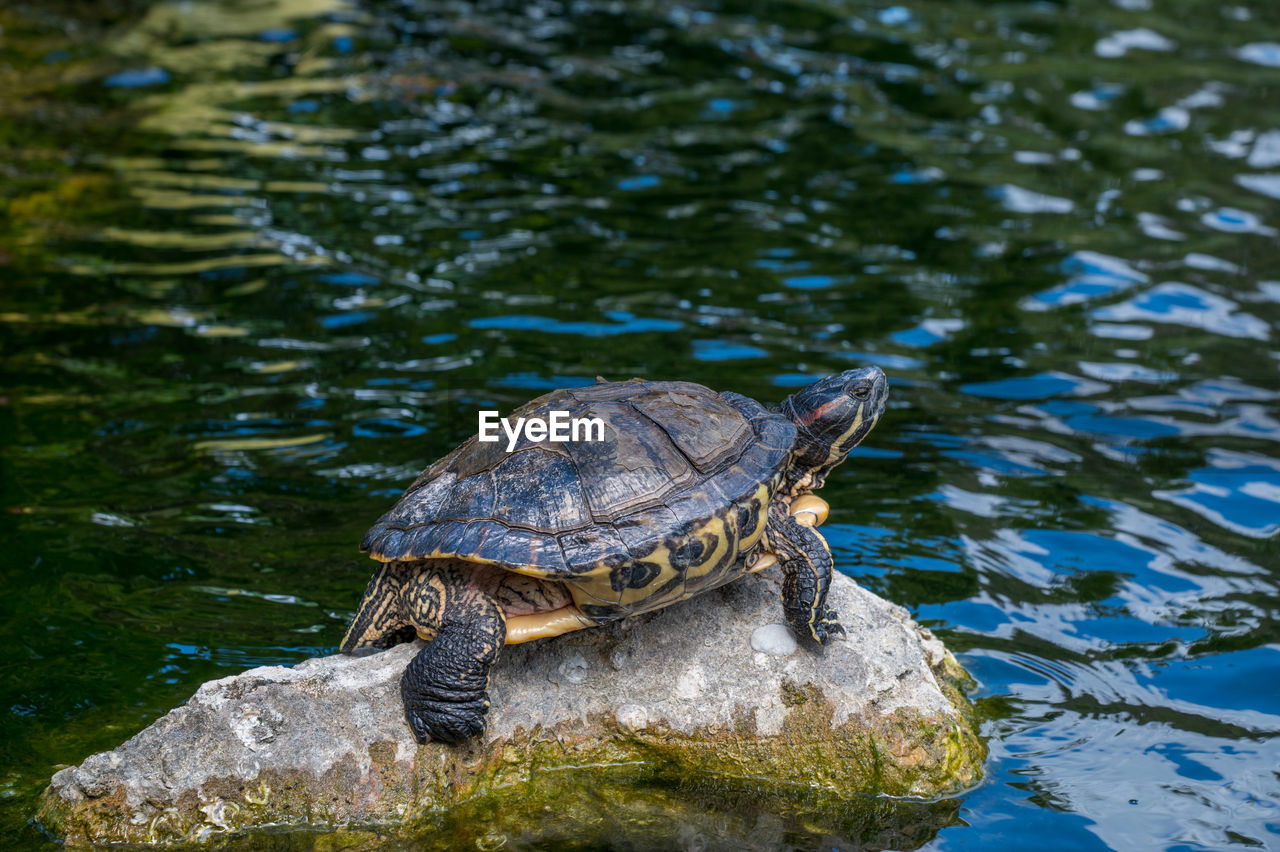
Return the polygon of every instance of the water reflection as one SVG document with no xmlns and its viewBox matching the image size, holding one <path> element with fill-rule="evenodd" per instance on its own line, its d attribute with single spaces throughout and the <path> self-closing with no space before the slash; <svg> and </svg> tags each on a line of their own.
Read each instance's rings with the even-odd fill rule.
<svg viewBox="0 0 1280 852">
<path fill-rule="evenodd" d="M 333 648 L 359 591 L 359 534 L 419 469 L 473 432 L 476 407 L 508 409 L 545 390 L 637 375 L 695 380 L 776 403 L 789 389 L 850 364 L 878 363 L 891 373 L 895 401 L 875 436 L 829 484 L 831 545 L 845 571 L 904 604 L 946 637 L 981 681 L 994 745 L 991 782 L 965 799 L 963 821 L 913 839 L 934 844 L 1118 849 L 1264 843 L 1276 826 L 1276 538 L 1280 531 L 1276 245 L 1280 114 L 1273 101 L 1280 30 L 1267 4 L 1086 2 L 1076 7 L 834 4 L 486 3 L 289 0 L 244 4 L 154 1 L 119 17 L 80 9 L 69 37 L 63 9 L 1 13 L 0 141 L 10 165 L 0 175 L 4 438 L 7 628 L 16 660 L 4 679 L 15 826 L 50 766 L 110 746 L 211 678 L 257 663 L 292 662 Z"/>
</svg>

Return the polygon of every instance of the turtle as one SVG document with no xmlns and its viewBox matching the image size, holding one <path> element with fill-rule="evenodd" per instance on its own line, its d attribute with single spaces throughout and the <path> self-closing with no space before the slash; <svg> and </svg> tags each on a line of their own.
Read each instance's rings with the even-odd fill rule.
<svg viewBox="0 0 1280 852">
<path fill-rule="evenodd" d="M 718 392 L 691 382 L 634 379 L 552 391 L 521 406 L 507 419 L 546 417 L 556 412 L 603 421 L 603 429 L 563 443 L 534 439 L 526 429 L 516 442 L 479 440 L 478 434 L 426 469 L 366 534 L 359 547 L 379 563 L 339 648 L 343 653 L 371 653 L 418 637 L 427 641 L 401 677 L 401 695 L 410 729 L 418 742 L 460 743 L 484 731 L 490 672 L 504 645 L 551 637 L 662 608 L 776 563 L 782 569 L 782 613 L 799 640 L 817 652 L 844 630 L 826 600 L 834 560 L 818 529 L 830 507 L 813 493 L 875 425 L 885 409 L 888 379 L 874 365 L 830 375 L 796 391 L 774 410 L 738 392 Z"/>
</svg>

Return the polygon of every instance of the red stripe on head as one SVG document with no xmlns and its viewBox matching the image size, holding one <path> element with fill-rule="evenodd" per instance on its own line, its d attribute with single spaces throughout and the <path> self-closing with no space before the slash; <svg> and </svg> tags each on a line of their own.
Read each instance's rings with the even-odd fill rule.
<svg viewBox="0 0 1280 852">
<path fill-rule="evenodd" d="M 800 421 L 805 427 L 810 426 L 813 422 L 829 413 L 834 408 L 843 404 L 843 400 L 837 397 L 822 405 L 807 412 L 801 416 Z"/>
</svg>

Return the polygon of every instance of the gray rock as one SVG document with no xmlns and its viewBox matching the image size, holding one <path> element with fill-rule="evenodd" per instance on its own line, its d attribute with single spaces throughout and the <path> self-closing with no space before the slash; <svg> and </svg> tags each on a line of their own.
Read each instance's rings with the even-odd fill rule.
<svg viewBox="0 0 1280 852">
<path fill-rule="evenodd" d="M 880 599 L 838 574 L 830 598 L 849 634 L 820 656 L 805 648 L 788 649 L 775 630 L 781 614 L 779 575 L 765 571 L 667 609 L 603 628 L 506 648 L 492 674 L 486 735 L 462 746 L 416 745 L 404 720 L 399 693 L 399 676 L 421 643 L 406 644 L 368 657 L 316 657 L 292 667 L 263 667 L 206 683 L 187 701 L 122 745 L 53 775 L 38 818 L 50 831 L 72 843 L 189 841 L 267 826 L 411 825 L 446 807 L 519 788 L 521 804 L 559 795 L 545 770 L 589 766 L 647 767 L 681 783 L 740 781 L 806 789 L 845 800 L 861 792 L 931 797 L 965 788 L 979 779 L 984 752 L 960 688 L 967 677 L 937 639 L 913 623 L 904 609 Z"/>
</svg>

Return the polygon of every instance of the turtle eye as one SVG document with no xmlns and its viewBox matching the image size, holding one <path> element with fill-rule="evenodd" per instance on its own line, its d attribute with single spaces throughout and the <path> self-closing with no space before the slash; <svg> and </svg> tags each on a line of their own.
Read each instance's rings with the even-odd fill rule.
<svg viewBox="0 0 1280 852">
<path fill-rule="evenodd" d="M 848 395 L 857 400 L 864 401 L 869 398 L 872 389 L 867 385 L 863 384 L 859 384 L 847 389 Z"/>
</svg>

